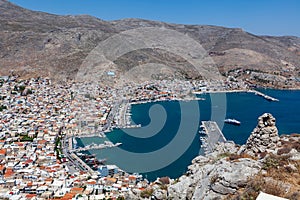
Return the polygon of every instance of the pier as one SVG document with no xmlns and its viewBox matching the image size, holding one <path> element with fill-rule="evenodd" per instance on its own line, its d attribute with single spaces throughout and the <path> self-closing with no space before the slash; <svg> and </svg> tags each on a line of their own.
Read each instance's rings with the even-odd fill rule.
<svg viewBox="0 0 300 200">
<path fill-rule="evenodd" d="M 102 132 L 98 132 L 100 133 L 90 133 L 90 134 L 88 133 L 84 133 L 76 135 L 75 136 L 76 138 L 80 138 L 95 137 L 102 137 L 100 138 L 105 137 L 105 134 Z"/>
<path fill-rule="evenodd" d="M 254 94 L 262 97 L 269 101 L 279 101 L 279 100 L 275 98 L 265 94 L 256 90 L 250 90 L 247 92 L 251 92 L 254 93 Z"/>
<path fill-rule="evenodd" d="M 214 148 L 216 143 L 221 142 L 225 142 L 227 141 L 219 127 L 216 122 L 212 121 L 202 121 L 202 126 L 206 135 L 206 137 L 200 137 L 200 138 L 202 142 L 202 146 L 204 149 L 206 154 L 213 152 Z"/>
<path fill-rule="evenodd" d="M 109 141 L 105 141 L 104 144 L 95 144 L 93 143 L 84 147 L 79 148 L 75 149 L 68 150 L 73 153 L 74 152 L 86 151 L 94 149 L 101 149 L 115 147 L 119 146 L 123 143 L 119 143 L 113 144 L 113 143 Z"/>
</svg>

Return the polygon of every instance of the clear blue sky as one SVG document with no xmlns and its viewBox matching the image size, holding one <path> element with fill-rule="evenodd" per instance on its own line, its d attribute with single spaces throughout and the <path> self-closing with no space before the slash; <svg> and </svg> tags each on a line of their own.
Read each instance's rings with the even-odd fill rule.
<svg viewBox="0 0 300 200">
<path fill-rule="evenodd" d="M 300 0 L 125 0 L 36 0 L 9 0 L 16 4 L 29 9 L 64 15 L 87 14 L 106 20 L 113 20 L 127 18 L 138 18 L 184 24 L 195 24 L 216 25 L 228 27 L 238 27 L 255 34 L 262 35 L 291 35 L 300 36 Z"/>
</svg>

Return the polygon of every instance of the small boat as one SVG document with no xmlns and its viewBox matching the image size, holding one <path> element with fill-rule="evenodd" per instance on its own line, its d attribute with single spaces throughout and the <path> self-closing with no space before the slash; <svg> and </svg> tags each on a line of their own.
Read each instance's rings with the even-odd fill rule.
<svg viewBox="0 0 300 200">
<path fill-rule="evenodd" d="M 199 133 L 201 135 L 206 135 L 206 132 L 204 130 L 200 130 Z"/>
<path fill-rule="evenodd" d="M 115 146 L 119 146 L 123 144 L 119 142 L 120 143 L 116 143 Z"/>
<path fill-rule="evenodd" d="M 240 125 L 241 123 L 241 122 L 235 119 L 225 119 L 224 122 L 230 124 L 236 125 Z"/>
</svg>

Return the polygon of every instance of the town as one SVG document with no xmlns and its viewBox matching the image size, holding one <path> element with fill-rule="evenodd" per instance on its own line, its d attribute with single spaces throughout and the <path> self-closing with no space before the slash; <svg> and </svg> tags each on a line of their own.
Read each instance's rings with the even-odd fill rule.
<svg viewBox="0 0 300 200">
<path fill-rule="evenodd" d="M 156 184 L 161 185 L 168 181 L 159 179 L 151 184 L 139 174 L 128 174 L 114 165 L 106 165 L 104 160 L 97 160 L 94 156 L 81 153 L 82 148 L 76 150 L 75 137 L 103 136 L 114 128 L 131 128 L 130 118 L 127 114 L 131 104 L 153 101 L 178 100 L 199 100 L 193 93 L 216 91 L 233 91 L 248 90 L 248 85 L 241 82 L 219 81 L 214 82 L 200 81 L 165 80 L 149 81 L 142 84 L 132 83 L 127 83 L 121 87 L 116 88 L 85 83 L 70 82 L 63 84 L 54 83 L 48 78 L 32 78 L 25 81 L 15 76 L 0 77 L 0 139 L 0 199 L 6 199 L 119 199 L 123 199 L 131 193 L 147 191 L 147 188 Z M 121 144 L 113 144 L 109 140 L 105 144 L 97 146 L 97 148 L 112 148 Z"/>
</svg>

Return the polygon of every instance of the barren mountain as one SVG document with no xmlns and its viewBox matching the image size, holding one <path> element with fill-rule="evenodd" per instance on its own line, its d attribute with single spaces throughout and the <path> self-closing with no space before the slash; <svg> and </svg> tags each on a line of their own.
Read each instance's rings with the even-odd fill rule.
<svg viewBox="0 0 300 200">
<path fill-rule="evenodd" d="M 152 27 L 176 31 L 197 41 L 205 50 L 206 54 L 212 58 L 215 65 L 224 76 L 231 76 L 249 81 L 253 83 L 259 83 L 275 87 L 295 87 L 299 83 L 300 63 L 300 38 L 289 36 L 278 37 L 266 36 L 259 36 L 246 32 L 241 29 L 202 25 L 183 25 L 136 19 L 128 19 L 113 21 L 104 21 L 87 15 L 73 16 L 62 16 L 28 10 L 15 5 L 5 0 L 0 0 L 0 74 L 7 75 L 13 71 L 22 76 L 38 76 L 43 75 L 61 79 L 74 78 L 86 58 L 97 45 L 108 38 L 124 31 L 141 28 Z M 193 68 L 192 64 L 182 57 L 171 52 L 155 48 L 144 48 L 127 53 L 113 61 L 112 66 L 107 63 L 106 70 L 112 69 L 119 73 L 123 73 L 138 65 L 149 63 L 159 63 L 169 66 L 171 71 L 179 78 L 190 79 L 197 79 L 207 75 L 197 74 Z M 178 41 L 182 40 L 179 36 Z"/>
</svg>

